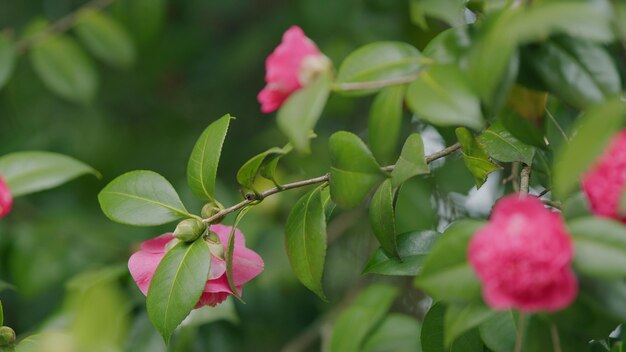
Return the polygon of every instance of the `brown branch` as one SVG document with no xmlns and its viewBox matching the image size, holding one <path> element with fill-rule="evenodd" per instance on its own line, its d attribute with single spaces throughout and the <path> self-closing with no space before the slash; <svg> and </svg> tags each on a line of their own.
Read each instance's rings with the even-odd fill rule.
<svg viewBox="0 0 626 352">
<path fill-rule="evenodd" d="M 211 223 L 250 204 L 261 201 L 267 197 L 287 190 L 304 187 L 312 185 L 325 183 L 330 180 L 330 174 L 325 174 L 325 175 L 309 179 L 286 184 L 280 187 L 276 187 L 269 189 L 257 194 L 251 193 L 246 195 L 246 199 L 236 204 L 221 210 L 212 216 L 203 220 L 204 223 Z M 429 155 L 425 157 L 426 162 L 428 163 L 453 153 L 460 148 L 460 144 L 457 143 L 442 150 Z M 384 171 L 392 171 L 395 165 L 391 165 L 380 168 Z"/>
<path fill-rule="evenodd" d="M 76 23 L 77 13 L 85 9 L 92 9 L 101 10 L 112 4 L 116 0 L 92 0 L 81 7 L 77 10 L 61 18 L 50 25 L 45 29 L 32 36 L 27 37 L 16 42 L 16 50 L 21 53 L 23 53 L 29 49 L 49 35 L 62 33 L 67 31 L 73 27 Z"/>
<path fill-rule="evenodd" d="M 530 174 L 531 170 L 530 166 L 524 164 L 520 173 L 520 188 L 519 193 L 523 196 L 524 196 L 528 195 L 529 191 Z"/>
</svg>

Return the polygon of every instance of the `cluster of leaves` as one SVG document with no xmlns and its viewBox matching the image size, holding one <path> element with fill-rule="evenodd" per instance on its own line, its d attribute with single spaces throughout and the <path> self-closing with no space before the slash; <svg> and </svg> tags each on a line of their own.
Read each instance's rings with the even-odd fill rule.
<svg viewBox="0 0 626 352">
<path fill-rule="evenodd" d="M 93 2 L 57 22 L 50 24 L 47 20 L 39 19 L 32 21 L 17 38 L 9 31 L 0 32 L 0 89 L 8 82 L 20 56 L 28 51 L 30 62 L 38 76 L 47 88 L 60 97 L 76 103 L 86 104 L 93 100 L 98 86 L 98 74 L 94 63 L 90 56 L 85 53 L 85 48 L 93 56 L 112 67 L 125 70 L 132 66 L 136 58 L 136 41 L 152 35 L 157 31 L 165 10 L 165 1 L 121 1 L 115 4 L 113 17 L 99 8 L 107 5 L 113 1 Z M 76 38 L 64 32 L 72 28 Z"/>
</svg>

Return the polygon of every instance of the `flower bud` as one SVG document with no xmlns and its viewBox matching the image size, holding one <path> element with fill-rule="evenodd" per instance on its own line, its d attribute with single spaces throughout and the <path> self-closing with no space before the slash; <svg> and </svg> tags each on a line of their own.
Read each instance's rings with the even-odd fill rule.
<svg viewBox="0 0 626 352">
<path fill-rule="evenodd" d="M 224 255 L 225 251 L 224 246 L 215 232 L 209 231 L 209 233 L 204 238 L 210 251 L 213 256 L 220 259 L 224 259 Z"/>
<path fill-rule="evenodd" d="M 213 216 L 219 212 L 222 208 L 216 204 L 211 202 L 206 204 L 205 204 L 201 211 L 201 216 L 206 219 L 207 219 Z"/>
<path fill-rule="evenodd" d="M 0 327 L 0 346 L 5 346 L 10 345 L 14 343 L 16 339 L 16 335 L 13 329 L 7 326 L 4 326 Z"/>
<path fill-rule="evenodd" d="M 185 219 L 178 224 L 173 234 L 175 238 L 176 238 L 182 241 L 189 242 L 193 241 L 199 237 L 203 233 L 207 226 L 201 221 L 196 219 Z"/>
</svg>

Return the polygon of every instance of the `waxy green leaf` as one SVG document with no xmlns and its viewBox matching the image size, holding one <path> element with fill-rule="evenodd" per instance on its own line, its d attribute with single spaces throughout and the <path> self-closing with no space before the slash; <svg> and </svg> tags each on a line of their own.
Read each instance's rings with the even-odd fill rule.
<svg viewBox="0 0 626 352">
<path fill-rule="evenodd" d="M 89 166 L 73 158 L 60 154 L 50 152 L 38 151 L 24 151 L 7 154 L 0 158 L 0 175 L 6 181 L 13 196 L 20 196 L 52 188 L 85 174 L 92 174 L 99 178 L 100 174 L 95 170 Z"/>
<path fill-rule="evenodd" d="M 483 185 L 486 180 L 488 175 L 493 172 L 502 169 L 500 166 L 491 161 L 484 147 L 479 143 L 471 132 L 465 128 L 457 128 L 455 132 L 458 140 L 461 145 L 462 155 L 465 164 L 467 168 L 474 177 L 476 187 L 479 188 Z"/>
<path fill-rule="evenodd" d="M 346 57 L 340 66 L 337 75 L 336 82 L 338 86 L 337 90 L 342 91 L 342 86 L 347 86 L 353 83 L 368 82 L 375 82 L 401 78 L 417 74 L 422 67 L 424 61 L 418 49 L 406 43 L 398 42 L 374 42 L 366 45 L 354 51 Z M 349 91 L 353 94 L 367 94 L 377 91 L 377 89 L 365 89 L 357 91 Z"/>
<path fill-rule="evenodd" d="M 379 326 L 368 336 L 362 346 L 360 351 L 365 352 L 381 352 L 385 351 L 404 352 L 417 352 L 421 351 L 420 338 L 421 327 L 418 320 L 409 315 L 394 313 L 387 315 L 381 322 Z"/>
<path fill-rule="evenodd" d="M 443 21 L 454 27 L 463 25 L 465 22 L 464 14 L 465 6 L 465 0 L 410 0 L 410 14 L 412 22 L 424 29 L 428 28 L 426 17 L 432 17 Z"/>
<path fill-rule="evenodd" d="M 277 117 L 277 123 L 282 132 L 286 135 L 293 146 L 296 150 L 302 153 L 309 153 L 311 133 L 318 121 L 324 108 L 330 92 L 330 87 L 332 79 L 330 73 L 324 73 L 319 76 L 312 82 L 305 87 L 293 93 L 284 103 L 278 112 Z"/>
<path fill-rule="evenodd" d="M 386 314 L 391 305 L 398 294 L 397 288 L 383 284 L 372 284 L 359 294 L 351 305 L 338 316 L 335 322 L 332 335 L 330 341 L 330 352 L 354 352 L 361 351 L 361 346 L 368 335 L 378 324 Z"/>
<path fill-rule="evenodd" d="M 397 142 L 399 138 L 402 121 L 404 95 L 405 97 L 406 86 L 393 86 L 384 89 L 375 98 L 370 109 L 370 113 L 368 127 L 368 140 L 373 154 L 379 162 L 384 164 L 392 162 L 397 155 Z"/>
<path fill-rule="evenodd" d="M 17 53 L 14 42 L 6 35 L 0 32 L 0 90 L 6 84 L 10 77 L 13 71 L 17 57 Z"/>
<path fill-rule="evenodd" d="M 327 246 L 325 212 L 323 200 L 325 190 L 320 186 L 301 197 L 294 205 L 290 213 L 285 226 L 285 243 L 290 264 L 296 276 L 305 286 L 316 294 L 322 299 L 326 300 L 322 287 L 322 278 Z"/>
<path fill-rule="evenodd" d="M 425 261 L 421 273 L 416 279 L 415 284 L 433 297 L 443 301 L 455 303 L 472 302 L 480 299 L 480 284 L 475 274 L 467 261 L 467 247 L 471 238 L 478 229 L 484 225 L 484 221 L 470 220 L 462 220 L 452 224 L 435 244 Z"/>
<path fill-rule="evenodd" d="M 371 257 L 363 271 L 363 274 L 371 273 L 376 274 L 400 276 L 414 276 L 420 274 L 423 263 L 435 242 L 440 237 L 440 232 L 428 231 L 418 231 L 401 234 L 397 236 L 397 239 L 399 259 L 389 255 L 381 248 L 377 249 Z"/>
<path fill-rule="evenodd" d="M 621 129 L 626 118 L 626 103 L 616 98 L 588 110 L 578 120 L 574 129 L 575 133 L 571 139 L 569 144 L 565 144 L 556 152 L 554 164 L 553 188 L 555 196 L 562 199 L 568 196 L 578 185 L 583 174 L 604 150 L 615 133 Z"/>
<path fill-rule="evenodd" d="M 391 179 L 386 179 L 379 187 L 377 191 L 375 192 L 369 205 L 369 218 L 372 229 L 381 246 L 386 253 L 397 258 L 399 257 L 396 239 L 395 210 L 395 196 L 398 189 L 392 188 Z"/>
<path fill-rule="evenodd" d="M 576 271 L 590 277 L 610 280 L 626 278 L 626 229 L 622 224 L 612 220 L 593 217 L 579 218 L 567 224 L 574 241 L 575 253 L 573 264 Z"/>
<path fill-rule="evenodd" d="M 479 142 L 483 145 L 488 154 L 494 159 L 503 162 L 509 162 L 520 161 L 528 165 L 531 165 L 535 152 L 535 148 L 518 140 L 499 123 L 494 123 L 478 137 Z"/>
<path fill-rule="evenodd" d="M 247 161 L 239 170 L 237 174 L 237 182 L 244 188 L 252 190 L 257 176 L 260 175 L 271 180 L 276 183 L 275 176 L 275 172 L 277 164 L 281 157 L 288 153 L 292 148 L 290 144 L 289 144 L 282 148 L 275 147 L 256 155 Z"/>
<path fill-rule="evenodd" d="M 228 113 L 219 119 L 210 124 L 203 132 L 194 147 L 190 156 L 187 168 L 187 182 L 194 195 L 199 198 L 214 201 L 215 199 L 215 182 L 222 149 L 229 125 L 232 118 Z"/>
<path fill-rule="evenodd" d="M 421 137 L 418 133 L 413 133 L 406 140 L 399 158 L 396 163 L 391 175 L 392 186 L 396 188 L 403 184 L 407 180 L 417 175 L 430 173 L 428 165 L 425 159 L 423 141 Z"/>
<path fill-rule="evenodd" d="M 518 318 L 518 313 L 511 311 L 505 311 L 503 312 L 499 312 L 480 324 L 479 330 L 480 335 L 486 346 L 495 352 L 509 352 L 514 350 Z"/>
<path fill-rule="evenodd" d="M 176 328 L 187 316 L 198 302 L 206 285 L 211 263 L 211 255 L 205 240 L 201 238 L 192 243 L 179 243 L 166 253 L 155 272 L 148 291 L 146 304 L 150 320 L 162 336 L 167 345 L 170 338 Z"/>
<path fill-rule="evenodd" d="M 97 74 L 92 61 L 75 41 L 69 37 L 63 36 L 51 36 L 42 41 L 37 42 L 30 51 L 30 56 L 32 64 L 36 72 L 46 86 L 52 91 L 58 95 L 73 102 L 84 103 L 90 102 L 95 94 L 98 82 Z"/>
<path fill-rule="evenodd" d="M 611 57 L 603 47 L 597 44 L 579 39 L 575 40 L 567 37 L 559 37 L 551 40 L 538 47 L 531 47 L 526 54 L 532 67 L 539 75 L 544 84 L 557 96 L 573 106 L 584 108 L 618 94 L 622 90 L 618 71 Z"/>
<path fill-rule="evenodd" d="M 410 108 L 421 119 L 438 126 L 465 126 L 477 130 L 481 130 L 485 126 L 480 108 L 480 100 L 472 91 L 463 72 L 454 65 L 433 65 L 428 71 L 421 73 L 419 77 L 409 85 L 406 98 Z"/>
<path fill-rule="evenodd" d="M 329 151 L 331 160 L 330 183 L 330 193 L 333 201 L 341 207 L 350 208 L 357 206 L 377 183 L 382 179 L 384 175 L 375 159 L 367 147 L 359 137 L 351 133 L 343 131 L 340 131 L 333 134 L 329 140 Z"/>
<path fill-rule="evenodd" d="M 113 180 L 99 193 L 98 198 L 101 207 L 106 216 L 110 219 L 117 222 L 131 225 L 144 226 L 159 225 L 171 222 L 184 217 L 194 217 L 185 208 L 172 185 L 162 176 L 152 171 L 139 170 L 126 173 Z"/>
<path fill-rule="evenodd" d="M 93 55 L 111 65 L 117 67 L 126 68 L 133 64 L 135 57 L 135 49 L 131 39 L 123 27 L 114 20 L 101 12 L 90 9 L 80 11 L 77 15 L 75 29 L 79 38 L 90 51 Z"/>
<path fill-rule="evenodd" d="M 497 314 L 497 312 L 490 309 L 482 303 L 473 303 L 468 305 L 460 304 L 453 304 L 449 305 L 445 313 L 444 320 L 444 344 L 449 347 L 458 337 L 469 330 L 479 326 L 483 322 L 491 318 Z"/>
</svg>

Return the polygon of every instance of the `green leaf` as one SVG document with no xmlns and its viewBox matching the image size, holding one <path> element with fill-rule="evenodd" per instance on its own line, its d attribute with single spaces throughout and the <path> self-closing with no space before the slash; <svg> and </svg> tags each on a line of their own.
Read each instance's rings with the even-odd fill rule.
<svg viewBox="0 0 626 352">
<path fill-rule="evenodd" d="M 330 342 L 330 352 L 354 352 L 361 351 L 361 347 L 365 339 L 368 335 L 378 324 L 383 318 L 398 294 L 397 288 L 383 284 L 372 284 L 359 294 L 351 305 L 338 316 L 335 322 Z"/>
<path fill-rule="evenodd" d="M 418 275 L 421 271 L 423 263 L 435 242 L 441 236 L 438 232 L 426 230 L 427 231 L 417 231 L 401 234 L 397 236 L 398 252 L 400 259 L 387 255 L 385 251 L 381 248 L 377 249 L 371 257 L 363 271 L 363 274 L 376 274 L 402 276 L 413 276 Z"/>
<path fill-rule="evenodd" d="M 30 56 L 32 64 L 36 72 L 48 89 L 60 96 L 71 101 L 81 103 L 87 103 L 91 101 L 96 91 L 98 79 L 93 63 L 74 40 L 65 36 L 50 36 L 34 45 L 30 52 Z"/>
<path fill-rule="evenodd" d="M 413 133 L 406 140 L 399 158 L 396 163 L 391 175 L 391 181 L 394 188 L 398 187 L 411 178 L 418 175 L 425 174 L 431 172 L 425 159 L 424 150 L 424 145 L 421 136 L 417 133 Z"/>
<path fill-rule="evenodd" d="M 196 143 L 190 156 L 187 168 L 187 181 L 190 189 L 197 198 L 215 201 L 215 181 L 223 144 L 226 136 L 230 121 L 233 117 L 227 114 L 210 124 L 203 132 Z"/>
<path fill-rule="evenodd" d="M 478 137 L 479 142 L 484 146 L 484 148 L 491 157 L 502 162 L 509 162 L 520 161 L 528 165 L 531 165 L 535 152 L 535 148 L 520 141 L 514 137 L 499 123 L 494 123 Z"/>
<path fill-rule="evenodd" d="M 459 127 L 455 131 L 458 140 L 461 145 L 462 155 L 465 165 L 470 172 L 474 177 L 476 187 L 479 188 L 483 185 L 486 180 L 488 175 L 493 172 L 502 169 L 501 167 L 490 160 L 485 148 L 481 145 L 470 131 L 465 128 Z"/>
<path fill-rule="evenodd" d="M 376 82 L 397 79 L 417 74 L 420 70 L 424 61 L 420 54 L 419 50 L 409 44 L 401 42 L 374 42 L 366 45 L 354 51 L 345 58 L 338 71 L 336 81 L 338 85 L 338 90 L 342 92 L 342 85 L 346 86 L 352 83 L 367 82 Z M 356 94 L 368 94 L 376 91 L 378 89 L 363 89 Z"/>
<path fill-rule="evenodd" d="M 4 316 L 3 309 L 1 301 L 0 302 L 0 326 L 4 326 Z"/>
<path fill-rule="evenodd" d="M 381 246 L 386 253 L 399 259 L 398 249 L 396 241 L 395 208 L 394 201 L 397 190 L 391 186 L 391 179 L 386 179 L 375 192 L 369 205 L 369 218 L 372 229 Z"/>
<path fill-rule="evenodd" d="M 162 336 L 167 344 L 176 327 L 184 320 L 198 302 L 205 287 L 211 264 L 211 255 L 209 249 L 204 240 L 201 238 L 190 244 L 180 242 L 166 253 L 156 269 L 149 288 L 146 301 L 148 314 L 152 323 Z"/>
<path fill-rule="evenodd" d="M 259 174 L 275 182 L 275 171 L 277 164 L 281 157 L 288 153 L 292 149 L 289 144 L 282 148 L 274 147 L 256 155 L 247 161 L 239 170 L 237 174 L 237 182 L 243 187 L 247 189 L 252 189 L 257 176 Z"/>
<path fill-rule="evenodd" d="M 467 52 L 471 46 L 471 40 L 466 27 L 456 27 L 447 29 L 440 33 L 431 40 L 429 42 L 423 50 L 422 54 L 440 64 L 450 64 L 459 62 Z"/>
<path fill-rule="evenodd" d="M 564 144 L 556 153 L 554 164 L 553 188 L 555 196 L 561 199 L 565 198 L 579 184 L 581 176 L 604 150 L 611 138 L 623 125 L 626 115 L 626 103 L 616 98 L 592 108 L 585 112 L 583 116 L 579 118 L 574 129 L 575 133 L 568 144 Z"/>
<path fill-rule="evenodd" d="M 194 217 L 185 208 L 172 185 L 162 176 L 152 171 L 139 170 L 126 173 L 113 180 L 99 193 L 98 198 L 101 207 L 106 216 L 110 219 L 117 222 L 131 225 L 144 226 L 159 225 L 171 222 L 184 217 Z"/>
<path fill-rule="evenodd" d="M 444 318 L 447 307 L 446 305 L 440 302 L 434 302 L 433 304 L 426 313 L 422 324 L 421 337 L 422 350 L 425 352 L 443 352 L 447 350 L 444 347 Z"/>
<path fill-rule="evenodd" d="M 131 39 L 125 29 L 114 20 L 101 12 L 90 9 L 80 11 L 77 15 L 75 28 L 79 38 L 94 56 L 113 66 L 124 68 L 131 66 L 135 59 L 135 49 Z"/>
<path fill-rule="evenodd" d="M 467 246 L 474 233 L 484 225 L 484 221 L 470 220 L 462 220 L 452 224 L 435 244 L 425 261 L 422 270 L 421 275 L 416 278 L 415 284 L 424 290 L 436 300 L 451 302 L 472 302 L 480 298 L 480 284 L 467 260 Z"/>
<path fill-rule="evenodd" d="M 318 295 L 322 300 L 326 300 L 322 287 L 322 278 L 327 245 L 326 232 L 326 223 L 324 207 L 322 200 L 322 186 L 307 193 L 296 202 L 290 213 L 285 226 L 285 243 L 290 264 L 297 278 L 309 289 Z"/>
<path fill-rule="evenodd" d="M 333 134 L 329 140 L 329 151 L 331 160 L 330 183 L 330 193 L 333 200 L 336 204 L 346 208 L 351 208 L 357 206 L 366 196 L 374 185 L 380 181 L 384 175 L 375 159 L 367 147 L 360 138 L 350 132 L 340 131 Z"/>
<path fill-rule="evenodd" d="M 15 64 L 17 56 L 17 52 L 15 48 L 15 44 L 7 35 L 0 33 L 0 90 L 6 84 L 10 77 L 13 71 Z"/>
<path fill-rule="evenodd" d="M 324 108 L 330 92 L 331 76 L 329 73 L 323 73 L 308 85 L 292 94 L 284 103 L 278 112 L 277 117 L 277 123 L 282 132 L 286 135 L 293 146 L 296 150 L 302 153 L 309 153 L 311 133 L 318 121 Z"/>
<path fill-rule="evenodd" d="M 437 126 L 465 126 L 480 131 L 484 126 L 479 99 L 472 91 L 462 71 L 453 65 L 433 65 L 428 71 L 424 72 L 413 82 L 409 86 L 406 98 L 410 109 L 422 119 Z"/>
<path fill-rule="evenodd" d="M 464 305 L 454 304 L 447 307 L 444 319 L 444 342 L 446 346 L 450 346 L 456 339 L 464 333 L 478 326 L 485 321 L 493 317 L 497 312 L 490 309 L 482 303 L 472 303 L 474 304 Z"/>
<path fill-rule="evenodd" d="M 0 158 L 0 175 L 5 179 L 13 196 L 20 196 L 56 187 L 84 174 L 92 174 L 99 178 L 101 177 L 99 173 L 89 166 L 73 158 L 60 154 L 50 152 L 38 151 L 23 151 L 7 154 Z"/>
<path fill-rule="evenodd" d="M 575 250 L 575 256 L 573 264 L 577 272 L 592 277 L 603 279 L 613 279 L 626 278 L 626 228 L 622 224 L 612 220 L 593 217 L 586 217 L 577 219 L 569 223 L 568 227 L 574 240 Z"/>
<path fill-rule="evenodd" d="M 370 109 L 368 129 L 368 140 L 373 154 L 379 162 L 385 164 L 393 161 L 397 154 L 397 142 L 399 138 L 402 121 L 404 96 L 406 89 L 406 85 L 387 87 L 379 93 L 374 100 Z"/>
<path fill-rule="evenodd" d="M 499 312 L 482 323 L 479 328 L 481 338 L 487 347 L 495 352 L 509 352 L 514 350 L 516 336 L 518 316 L 516 312 L 510 311 L 505 311 L 503 312 Z"/>
<path fill-rule="evenodd" d="M 438 19 L 443 21 L 454 27 L 463 25 L 465 22 L 464 12 L 465 8 L 465 0 L 410 0 L 410 11 L 411 21 L 419 26 L 423 29 L 427 29 L 426 16 Z"/>
<path fill-rule="evenodd" d="M 609 97 L 616 95 L 621 91 L 621 86 L 618 71 L 611 57 L 603 47 L 591 42 L 564 37 L 559 37 L 551 40 L 538 47 L 531 47 L 526 54 L 530 60 L 530 65 L 539 75 L 546 86 L 557 96 L 566 102 L 581 109 L 602 101 Z"/>
<path fill-rule="evenodd" d="M 389 315 L 383 319 L 378 328 L 367 337 L 360 351 L 367 352 L 421 352 L 421 346 L 420 337 L 421 327 L 418 321 L 412 317 L 407 315 L 394 313 Z"/>
</svg>

